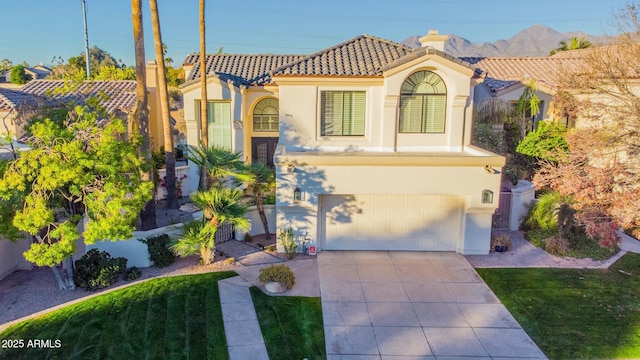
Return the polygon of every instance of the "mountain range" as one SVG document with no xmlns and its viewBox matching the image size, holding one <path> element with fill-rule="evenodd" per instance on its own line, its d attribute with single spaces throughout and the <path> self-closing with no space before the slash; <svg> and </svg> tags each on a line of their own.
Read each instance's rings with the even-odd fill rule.
<svg viewBox="0 0 640 360">
<path fill-rule="evenodd" d="M 450 35 L 445 45 L 445 52 L 456 57 L 476 57 L 499 56 L 547 56 L 551 50 L 559 47 L 561 41 L 568 41 L 572 37 L 585 37 L 585 39 L 595 44 L 608 42 L 608 37 L 592 35 L 577 31 L 573 32 L 561 33 L 551 28 L 544 25 L 535 25 L 521 31 L 511 38 L 504 40 L 498 40 L 492 43 L 473 43 L 468 40 L 457 35 Z M 412 36 L 402 41 L 402 44 L 411 47 L 420 47 L 419 36 Z"/>
</svg>

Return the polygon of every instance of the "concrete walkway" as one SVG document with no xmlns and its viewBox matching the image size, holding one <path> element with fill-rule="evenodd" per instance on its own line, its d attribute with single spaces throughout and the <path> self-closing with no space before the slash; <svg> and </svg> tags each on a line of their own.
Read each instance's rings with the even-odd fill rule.
<svg viewBox="0 0 640 360">
<path fill-rule="evenodd" d="M 478 359 L 505 358 L 545 358 L 545 356 L 463 257 L 454 253 L 403 252 L 328 251 L 318 254 L 318 262 L 327 355 L 327 359 L 372 359 L 405 358 L 409 356 L 413 359 L 451 359 L 461 357 Z"/>
<path fill-rule="evenodd" d="M 249 289 L 251 285 L 238 275 L 218 282 L 224 325 L 230 360 L 243 360 L 248 359 L 265 360 L 269 360 L 269 358 L 264 341 L 257 318 L 251 295 Z"/>
</svg>

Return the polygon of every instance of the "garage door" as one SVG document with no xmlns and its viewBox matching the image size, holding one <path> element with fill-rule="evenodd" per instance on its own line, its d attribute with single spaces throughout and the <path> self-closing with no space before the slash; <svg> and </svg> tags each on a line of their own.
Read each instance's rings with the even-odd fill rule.
<svg viewBox="0 0 640 360">
<path fill-rule="evenodd" d="M 320 208 L 321 222 L 324 227 L 322 250 L 400 250 L 423 251 L 455 251 L 459 235 L 462 201 L 461 197 L 436 195 L 322 195 Z"/>
</svg>

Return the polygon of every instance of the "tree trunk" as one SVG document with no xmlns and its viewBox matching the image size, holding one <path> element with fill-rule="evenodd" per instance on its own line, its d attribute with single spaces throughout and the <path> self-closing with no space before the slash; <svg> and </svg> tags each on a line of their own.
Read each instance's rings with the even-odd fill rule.
<svg viewBox="0 0 640 360">
<path fill-rule="evenodd" d="M 76 287 L 73 278 L 72 258 L 70 257 L 64 260 L 63 269 L 62 275 L 56 266 L 52 266 L 51 269 L 58 284 L 60 290 L 74 290 Z"/>
<path fill-rule="evenodd" d="M 166 173 L 165 181 L 167 192 L 167 201 L 166 205 L 168 209 L 177 209 L 179 206 L 177 197 L 176 186 L 175 154 L 174 149 L 172 132 L 173 128 L 171 123 L 168 99 L 168 94 L 164 56 L 157 2 L 156 0 L 150 0 L 150 6 L 155 47 L 158 75 L 158 90 L 160 97 L 161 114 L 162 118 L 165 155 Z"/>
<path fill-rule="evenodd" d="M 264 229 L 266 236 L 265 240 L 269 240 L 271 239 L 269 230 L 268 226 L 268 222 L 264 209 L 263 198 L 261 194 L 257 194 L 259 195 L 256 195 L 256 206 L 263 224 Z"/>
<path fill-rule="evenodd" d="M 200 67 L 201 89 L 200 116 L 200 125 L 201 131 L 200 146 L 206 148 L 209 146 L 208 141 L 208 116 L 207 101 L 208 97 L 207 92 L 206 47 L 205 24 L 205 0 L 200 0 L 199 16 L 200 30 Z M 200 173 L 200 179 L 199 186 L 200 190 L 204 190 L 208 189 L 207 178 L 207 172 L 205 168 L 201 166 Z"/>
<path fill-rule="evenodd" d="M 149 117 L 146 84 L 145 52 L 144 47 L 144 37 L 142 21 L 141 0 L 132 0 L 132 17 L 134 41 L 136 70 L 136 96 L 137 100 L 136 115 L 136 121 L 132 122 L 132 129 L 137 130 L 142 139 L 139 149 L 140 156 L 143 157 L 149 164 L 151 161 L 151 151 L 149 133 Z M 153 197 L 141 211 L 139 229 L 144 230 L 152 229 L 157 227 L 155 202 Z M 142 181 L 151 181 L 153 178 L 153 168 L 149 172 L 142 174 Z"/>
<path fill-rule="evenodd" d="M 203 265 L 208 265 L 213 263 L 215 259 L 215 250 L 210 248 L 206 246 L 202 246 L 200 249 L 200 254 Z"/>
</svg>

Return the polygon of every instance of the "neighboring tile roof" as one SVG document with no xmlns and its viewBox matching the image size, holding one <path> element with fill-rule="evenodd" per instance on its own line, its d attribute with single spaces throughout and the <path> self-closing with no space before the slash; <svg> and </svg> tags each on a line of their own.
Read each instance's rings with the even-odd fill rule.
<svg viewBox="0 0 640 360">
<path fill-rule="evenodd" d="M 17 89 L 12 89 L 4 88 L 0 87 L 0 110 L 7 111 L 19 105 L 29 101 L 33 98 Z"/>
<path fill-rule="evenodd" d="M 400 59 L 415 50 L 394 42 L 367 35 L 361 35 L 337 45 L 308 56 L 273 71 L 273 75 L 331 76 L 378 76 L 382 74 L 382 69 L 391 63 Z"/>
<path fill-rule="evenodd" d="M 28 96 L 44 99 L 48 102 L 53 103 L 61 103 L 73 100 L 81 102 L 90 97 L 102 94 L 108 95 L 108 99 L 102 103 L 107 112 L 111 113 L 117 110 L 127 113 L 133 108 L 136 102 L 136 97 L 135 93 L 136 83 L 134 80 L 92 81 L 85 81 L 76 85 L 60 80 L 33 80 L 24 85 L 19 91 Z M 67 86 L 71 87 L 68 92 L 58 93 L 54 90 L 64 88 Z"/>
<path fill-rule="evenodd" d="M 561 67 L 579 63 L 579 59 L 568 59 L 549 57 L 488 57 L 486 58 L 461 58 L 465 61 L 472 64 L 486 73 L 485 84 L 494 93 L 505 89 L 516 84 L 525 82 L 529 79 L 533 79 L 537 81 L 541 82 L 550 87 L 556 87 L 558 83 L 558 72 Z"/>
<path fill-rule="evenodd" d="M 214 75 L 224 81 L 230 80 L 237 85 L 264 85 L 271 80 L 264 75 L 275 69 L 304 57 L 304 55 L 278 55 L 274 54 L 252 55 L 222 54 L 208 54 L 206 67 L 208 76 Z M 185 65 L 193 65 L 193 68 L 188 75 L 185 84 L 189 84 L 194 82 L 200 78 L 201 72 L 199 58 L 198 54 L 188 55 L 184 62 Z"/>
</svg>

